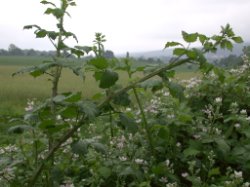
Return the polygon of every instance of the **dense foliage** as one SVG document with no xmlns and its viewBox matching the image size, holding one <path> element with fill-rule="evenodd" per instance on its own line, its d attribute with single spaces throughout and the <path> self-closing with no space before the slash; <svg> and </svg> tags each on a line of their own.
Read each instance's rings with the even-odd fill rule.
<svg viewBox="0 0 250 187">
<path fill-rule="evenodd" d="M 0 150 L 0 186 L 93 186 L 137 186 L 142 187 L 159 186 L 198 186 L 211 186 L 215 187 L 226 186 L 249 186 L 250 170 L 250 78 L 249 56 L 244 56 L 244 64 L 239 68 L 228 71 L 215 67 L 206 61 L 204 54 L 208 52 L 215 52 L 218 47 L 232 49 L 232 42 L 241 43 L 242 39 L 234 34 L 229 25 L 223 26 L 220 34 L 209 37 L 202 34 L 181 32 L 185 43 L 167 42 L 165 47 L 176 47 L 173 51 L 173 57 L 167 65 L 152 67 L 133 66 L 128 54 L 123 60 L 109 59 L 103 57 L 105 36 L 97 32 L 93 47 L 76 46 L 71 48 L 64 43 L 65 38 L 73 37 L 77 40 L 74 34 L 65 30 L 63 26 L 63 20 L 69 6 L 75 6 L 75 2 L 71 0 L 61 0 L 60 8 L 51 2 L 45 1 L 40 2 L 50 6 L 45 13 L 53 15 L 58 21 L 58 31 L 48 31 L 36 25 L 30 25 L 24 28 L 29 29 L 35 28 L 36 37 L 41 38 L 48 37 L 57 51 L 56 56 L 51 60 L 37 66 L 29 67 L 21 70 L 13 75 L 27 72 L 35 77 L 43 75 L 49 76 L 52 84 L 51 97 L 44 101 L 29 101 L 23 118 L 16 118 L 6 119 L 12 125 L 8 131 L 10 137 L 15 137 L 14 143 L 2 142 Z M 61 74 L 62 68 L 69 68 L 78 76 L 84 78 L 85 72 L 92 72 L 96 82 L 103 91 L 95 95 L 90 99 L 82 98 L 81 93 L 58 93 L 58 86 Z M 187 63 L 196 64 L 202 73 L 201 77 L 179 82 L 174 79 L 174 68 Z M 80 57 L 91 51 L 95 54 L 95 58 L 91 59 L 83 67 L 73 61 L 63 57 L 64 51 L 69 52 L 73 55 Z M 126 71 L 130 80 L 129 86 L 118 85 L 119 71 Z M 202 45 L 202 49 L 190 48 L 193 42 L 198 42 Z M 135 73 L 143 71 L 147 74 L 141 78 L 135 77 Z"/>
</svg>

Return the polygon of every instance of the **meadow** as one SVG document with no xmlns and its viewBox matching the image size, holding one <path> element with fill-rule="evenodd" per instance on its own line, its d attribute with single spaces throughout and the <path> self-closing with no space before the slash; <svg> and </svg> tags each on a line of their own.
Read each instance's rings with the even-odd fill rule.
<svg viewBox="0 0 250 187">
<path fill-rule="evenodd" d="M 29 57 L 7 56 L 0 56 L 0 78 L 1 82 L 0 87 L 0 115 L 18 114 L 22 114 L 27 103 L 28 99 L 36 98 L 38 101 L 49 97 L 51 89 L 51 83 L 49 80 L 50 76 L 46 75 L 34 78 L 28 74 L 23 74 L 12 76 L 12 74 L 25 67 L 42 63 L 45 60 L 49 60 L 49 57 Z M 100 90 L 93 77 L 91 72 L 86 73 L 84 81 L 79 77 L 75 76 L 70 70 L 63 70 L 61 80 L 61 84 L 59 84 L 59 93 L 72 91 L 75 92 L 81 92 L 84 98 L 88 98 L 92 96 Z M 198 75 L 199 74 L 185 67 L 179 67 L 177 70 L 176 78 L 181 80 L 184 79 L 188 79 Z M 126 73 L 120 71 L 119 76 L 119 83 L 125 85 L 128 81 L 128 77 Z M 136 76 L 141 78 L 142 74 L 138 73 L 137 72 Z"/>
</svg>

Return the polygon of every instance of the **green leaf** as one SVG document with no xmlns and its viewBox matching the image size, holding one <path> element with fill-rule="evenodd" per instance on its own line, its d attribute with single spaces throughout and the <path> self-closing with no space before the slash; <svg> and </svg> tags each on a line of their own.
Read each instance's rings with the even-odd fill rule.
<svg viewBox="0 0 250 187">
<path fill-rule="evenodd" d="M 107 179 L 110 175 L 111 177 L 112 172 L 111 169 L 110 169 L 106 167 L 102 167 L 98 169 L 98 173 L 104 178 Z"/>
<path fill-rule="evenodd" d="M 140 84 L 142 88 L 146 89 L 150 89 L 154 92 L 163 88 L 163 84 L 162 80 L 147 80 Z"/>
<path fill-rule="evenodd" d="M 84 52 L 83 51 L 72 48 L 71 49 L 71 53 L 74 54 L 79 58 L 82 56 L 84 56 Z"/>
<path fill-rule="evenodd" d="M 76 92 L 78 93 L 73 93 L 66 97 L 65 101 L 68 102 L 76 102 L 81 100 L 81 92 Z"/>
<path fill-rule="evenodd" d="M 47 36 L 53 40 L 55 40 L 58 36 L 59 34 L 56 32 L 52 31 L 48 31 L 47 34 Z"/>
<path fill-rule="evenodd" d="M 119 78 L 118 73 L 114 72 L 110 70 L 105 70 L 101 78 L 100 82 L 99 87 L 104 89 L 107 88 L 108 88 L 114 85 L 118 79 Z"/>
<path fill-rule="evenodd" d="M 208 39 L 207 36 L 203 35 L 204 34 L 199 34 L 198 36 L 199 38 L 199 42 L 200 40 L 201 44 L 204 44 L 207 39 Z"/>
<path fill-rule="evenodd" d="M 129 99 L 129 94 L 126 92 L 125 92 L 121 94 L 116 96 L 113 100 L 114 104 L 122 106 L 129 106 L 131 102 L 130 97 Z"/>
<path fill-rule="evenodd" d="M 37 77 L 41 75 L 47 71 L 49 69 L 54 66 L 55 66 L 55 63 L 43 63 L 45 64 L 41 64 L 37 66 L 34 66 L 23 68 L 20 70 L 12 74 L 12 76 L 15 76 L 19 74 L 26 73 L 30 73 L 33 77 Z"/>
<path fill-rule="evenodd" d="M 216 175 L 220 175 L 220 168 L 218 167 L 216 168 L 211 168 L 213 169 L 209 170 L 208 177 L 210 177 Z"/>
<path fill-rule="evenodd" d="M 173 82 L 169 82 L 168 81 L 167 86 L 169 89 L 171 95 L 176 98 L 180 100 L 181 101 L 185 98 L 184 93 L 184 87 L 181 85 Z"/>
<path fill-rule="evenodd" d="M 58 19 L 62 17 L 63 17 L 64 13 L 64 11 L 62 9 L 58 8 L 53 8 L 55 9 L 49 8 L 45 11 L 45 14 L 52 14 L 53 15 Z"/>
<path fill-rule="evenodd" d="M 130 132 L 134 134 L 138 131 L 138 127 L 135 121 L 136 120 L 123 113 L 122 112 L 119 116 L 119 120 L 120 120 L 118 123 L 118 125 Z"/>
<path fill-rule="evenodd" d="M 187 56 L 192 59 L 196 59 L 197 55 L 195 51 L 191 50 L 187 50 L 186 53 Z"/>
<path fill-rule="evenodd" d="M 237 43 L 243 43 L 244 42 L 242 38 L 240 37 L 232 37 L 232 40 Z"/>
<path fill-rule="evenodd" d="M 109 65 L 107 59 L 106 59 L 102 57 L 97 57 L 99 58 L 94 58 L 89 61 L 89 64 L 92 65 L 98 69 L 102 70 L 107 68 Z"/>
<path fill-rule="evenodd" d="M 37 38 L 42 38 L 46 37 L 47 33 L 47 31 L 42 29 L 43 30 L 40 30 L 36 32 L 35 31 L 36 37 Z"/>
<path fill-rule="evenodd" d="M 71 107 L 69 106 L 60 111 L 60 115 L 64 118 L 73 118 L 77 116 L 77 108 L 75 107 Z"/>
<path fill-rule="evenodd" d="M 106 154 L 107 150 L 107 147 L 103 144 L 98 142 L 95 142 L 91 143 L 91 146 L 98 152 L 104 154 Z"/>
<path fill-rule="evenodd" d="M 225 48 L 231 51 L 232 51 L 233 47 L 233 45 L 230 41 L 226 40 L 223 40 L 221 44 L 221 48 L 225 49 L 223 48 Z"/>
<path fill-rule="evenodd" d="M 68 49 L 67 48 L 69 47 L 63 43 L 65 42 L 60 41 L 62 42 L 59 42 L 58 47 L 57 45 L 58 50 Z"/>
<path fill-rule="evenodd" d="M 171 47 L 179 46 L 179 45 L 183 46 L 181 43 L 177 42 L 167 42 L 165 45 L 165 49 Z"/>
<path fill-rule="evenodd" d="M 186 157 L 191 156 L 195 156 L 200 153 L 200 151 L 195 149 L 195 148 L 190 147 L 186 149 L 183 151 L 184 156 Z"/>
<path fill-rule="evenodd" d="M 188 34 L 187 32 L 183 31 L 182 32 L 182 36 L 185 41 L 189 43 L 196 42 L 198 37 L 198 33 L 194 33 Z"/>
<path fill-rule="evenodd" d="M 82 101 L 77 102 L 77 106 L 79 107 L 81 112 L 86 113 L 84 114 L 88 116 L 87 117 L 91 119 L 96 118 L 94 117 L 98 114 L 98 110 L 96 104 L 90 101 L 86 100 Z"/>
<path fill-rule="evenodd" d="M 182 48 L 176 48 L 173 50 L 173 54 L 177 56 L 180 56 L 186 54 L 186 49 Z"/>
<path fill-rule="evenodd" d="M 132 177 L 135 173 L 135 171 L 129 166 L 127 167 L 121 171 L 119 175 L 121 176 L 125 176 L 132 175 Z"/>
<path fill-rule="evenodd" d="M 167 127 L 163 127 L 159 129 L 158 134 L 159 137 L 165 140 L 168 140 L 170 136 L 170 132 L 168 128 Z"/>
<path fill-rule="evenodd" d="M 83 155 L 87 154 L 88 152 L 88 144 L 86 142 L 82 141 L 78 141 L 78 142 L 73 143 L 71 146 L 72 151 L 74 154 Z"/>
<path fill-rule="evenodd" d="M 220 138 L 216 138 L 215 141 L 217 143 L 219 150 L 223 152 L 225 156 L 230 150 L 230 147 L 224 139 Z"/>
<path fill-rule="evenodd" d="M 52 6 L 56 7 L 56 5 L 54 3 L 47 1 L 44 0 L 39 3 L 46 5 L 47 4 L 53 5 Z"/>
</svg>

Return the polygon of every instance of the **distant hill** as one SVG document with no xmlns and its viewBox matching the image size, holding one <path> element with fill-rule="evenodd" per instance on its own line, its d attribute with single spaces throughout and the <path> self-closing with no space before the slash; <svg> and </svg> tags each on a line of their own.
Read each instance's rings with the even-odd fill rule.
<svg viewBox="0 0 250 187">
<path fill-rule="evenodd" d="M 171 57 L 173 49 L 168 49 L 164 50 L 147 51 L 143 52 L 134 52 L 130 53 L 130 56 L 133 57 L 138 58 L 142 57 L 143 58 L 152 58 L 167 59 Z M 250 42 L 245 42 L 247 43 L 239 44 L 235 44 L 233 49 L 232 51 L 220 49 L 218 49 L 217 53 L 213 54 L 214 53 L 207 54 L 207 58 L 210 59 L 215 59 L 222 58 L 226 57 L 230 55 L 234 55 L 238 56 L 242 54 L 242 50 L 244 46 L 249 46 L 250 44 Z"/>
</svg>

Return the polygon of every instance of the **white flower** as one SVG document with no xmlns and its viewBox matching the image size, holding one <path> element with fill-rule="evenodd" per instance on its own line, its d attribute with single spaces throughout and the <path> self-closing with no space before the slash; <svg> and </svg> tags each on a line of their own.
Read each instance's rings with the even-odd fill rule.
<svg viewBox="0 0 250 187">
<path fill-rule="evenodd" d="M 57 115 L 56 118 L 57 120 L 61 120 L 62 119 L 61 115 Z"/>
<path fill-rule="evenodd" d="M 127 157 L 123 156 L 122 156 L 118 158 L 122 161 L 126 161 L 127 159 Z"/>
<path fill-rule="evenodd" d="M 246 120 L 250 121 L 250 117 L 249 115 L 246 119 Z"/>
<path fill-rule="evenodd" d="M 135 159 L 135 163 L 139 164 L 143 164 L 144 162 L 144 160 L 142 159 Z"/>
<path fill-rule="evenodd" d="M 220 103 L 222 100 L 222 98 L 221 97 L 217 97 L 215 100 L 216 103 Z"/>
<path fill-rule="evenodd" d="M 173 114 L 169 114 L 171 115 L 167 115 L 167 118 L 171 119 L 175 118 L 175 115 Z"/>
<path fill-rule="evenodd" d="M 240 128 L 240 124 L 238 123 L 237 123 L 233 126 L 236 128 Z"/>
<path fill-rule="evenodd" d="M 170 161 L 167 159 L 165 162 L 167 167 L 168 166 L 170 165 Z"/>
<path fill-rule="evenodd" d="M 183 173 L 180 175 L 185 178 L 189 175 L 188 174 L 187 172 Z"/>
<path fill-rule="evenodd" d="M 163 183 L 167 183 L 168 182 L 167 177 L 162 177 L 158 180 Z"/>
<path fill-rule="evenodd" d="M 234 171 L 234 174 L 236 178 L 242 178 L 242 171 Z"/>
<path fill-rule="evenodd" d="M 247 114 L 247 111 L 244 109 L 243 109 L 239 112 L 242 114 Z"/>
<path fill-rule="evenodd" d="M 180 147 L 181 145 L 180 141 L 179 143 L 178 141 L 176 144 L 177 147 Z"/>
<path fill-rule="evenodd" d="M 132 109 L 130 108 L 126 108 L 127 113 L 128 112 L 132 111 Z"/>
<path fill-rule="evenodd" d="M 250 183 L 249 182 L 245 182 L 243 185 L 243 187 L 250 187 Z"/>
</svg>

